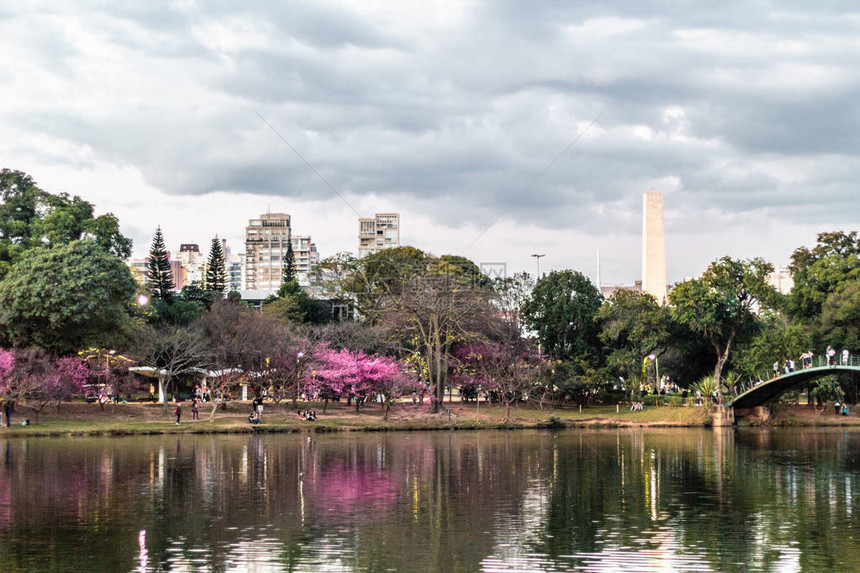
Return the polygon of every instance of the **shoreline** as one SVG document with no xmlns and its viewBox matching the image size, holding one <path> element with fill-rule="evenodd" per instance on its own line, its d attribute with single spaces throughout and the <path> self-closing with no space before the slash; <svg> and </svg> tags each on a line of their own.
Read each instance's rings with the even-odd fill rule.
<svg viewBox="0 0 860 573">
<path fill-rule="evenodd" d="M 182 423 L 175 425 L 171 404 L 165 417 L 162 405 L 148 403 L 108 404 L 102 409 L 98 404 L 72 403 L 46 407 L 38 416 L 34 410 L 25 406 L 13 413 L 11 427 L 0 427 L 0 438 L 39 437 L 104 437 L 117 436 L 262 434 L 289 433 L 325 433 L 501 430 L 534 429 L 584 429 L 712 427 L 712 414 L 709 408 L 691 407 L 652 406 L 636 413 L 612 406 L 598 406 L 581 409 L 522 406 L 511 409 L 511 421 L 504 422 L 504 407 L 492 404 L 475 407 L 474 403 L 445 403 L 441 413 L 429 413 L 429 405 L 399 404 L 391 409 L 389 421 L 384 421 L 382 409 L 376 405 L 365 405 L 359 413 L 342 403 L 330 403 L 324 413 L 322 403 L 299 404 L 299 409 L 315 409 L 319 418 L 314 423 L 299 419 L 290 403 L 266 404 L 262 424 L 251 425 L 246 418 L 251 410 L 250 402 L 233 401 L 225 409 L 216 411 L 215 421 L 210 421 L 211 404 L 204 404 L 198 420 L 190 420 L 190 408 L 185 408 Z M 860 426 L 860 417 L 835 415 L 828 408 L 814 409 L 803 406 L 779 405 L 766 423 L 740 422 L 736 427 L 831 427 Z M 21 422 L 26 418 L 31 422 L 26 427 Z"/>
</svg>

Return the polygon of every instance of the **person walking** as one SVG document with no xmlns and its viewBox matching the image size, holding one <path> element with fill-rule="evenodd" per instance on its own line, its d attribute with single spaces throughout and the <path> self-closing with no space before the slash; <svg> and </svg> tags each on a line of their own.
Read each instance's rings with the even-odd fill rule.
<svg viewBox="0 0 860 573">
<path fill-rule="evenodd" d="M 174 413 L 176 416 L 176 420 L 175 424 L 179 426 L 181 419 L 181 401 L 177 401 L 176 406 Z"/>
<path fill-rule="evenodd" d="M 846 366 L 849 365 L 850 357 L 850 353 L 848 349 L 846 348 L 845 347 L 842 351 L 842 365 Z"/>
<path fill-rule="evenodd" d="M 191 404 L 192 420 L 199 420 L 199 409 L 198 402 L 197 397 L 193 398 Z"/>
</svg>

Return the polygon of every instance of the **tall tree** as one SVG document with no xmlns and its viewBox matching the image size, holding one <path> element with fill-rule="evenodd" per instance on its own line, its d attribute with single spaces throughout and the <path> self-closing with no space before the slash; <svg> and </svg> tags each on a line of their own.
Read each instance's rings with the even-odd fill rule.
<svg viewBox="0 0 860 573">
<path fill-rule="evenodd" d="M 131 252 L 132 241 L 120 233 L 117 218 L 111 214 L 94 217 L 94 205 L 76 196 L 71 197 L 66 194 L 53 195 L 40 189 L 29 175 L 19 171 L 2 169 L 0 173 L 0 251 L 0 278 L 1 280 L 28 249 L 61 246 L 76 240 L 90 239 L 104 251 L 120 258 L 128 258 Z"/>
<path fill-rule="evenodd" d="M 602 327 L 600 339 L 608 349 L 607 364 L 613 371 L 615 375 L 622 376 L 632 383 L 641 374 L 643 358 L 653 353 L 658 358 L 666 352 L 672 337 L 671 315 L 667 307 L 661 306 L 652 295 L 619 289 L 602 305 L 597 315 Z"/>
<path fill-rule="evenodd" d="M 434 391 L 434 408 L 438 411 L 446 388 L 450 357 L 455 343 L 472 341 L 508 330 L 491 303 L 493 293 L 486 289 L 475 288 L 467 282 L 450 275 L 433 277 L 415 277 L 402 285 L 398 294 L 387 297 L 382 320 L 392 340 L 400 340 L 408 362 L 412 363 Z"/>
<path fill-rule="evenodd" d="M 724 257 L 710 265 L 700 278 L 683 282 L 675 287 L 669 297 L 675 319 L 706 338 L 715 352 L 714 381 L 716 387 L 720 389 L 722 371 L 728 361 L 734 344 L 739 340 L 752 334 L 757 320 L 756 312 L 776 306 L 779 302 L 779 293 L 766 281 L 774 266 L 759 258 L 742 261 Z"/>
<path fill-rule="evenodd" d="M 588 278 L 578 271 L 565 270 L 553 272 L 540 278 L 524 308 L 523 314 L 527 325 L 535 332 L 545 352 L 560 360 L 580 360 L 597 361 L 599 357 L 598 327 L 595 317 L 603 301 L 601 294 Z"/>
<path fill-rule="evenodd" d="M 177 377 L 206 366 L 209 362 L 209 349 L 201 329 L 195 325 L 188 327 L 167 326 L 156 328 L 147 325 L 141 328 L 135 333 L 132 354 L 138 361 L 141 366 L 149 366 L 158 370 L 160 393 L 165 397 L 162 414 L 167 415 L 168 395 Z"/>
<path fill-rule="evenodd" d="M 216 236 L 212 241 L 209 256 L 207 262 L 204 283 L 204 290 L 218 293 L 222 293 L 226 290 L 227 282 L 225 256 L 219 238 Z"/>
<path fill-rule="evenodd" d="M 792 317 L 804 320 L 816 320 L 821 313 L 825 300 L 841 286 L 845 283 L 860 280 L 860 238 L 856 231 L 851 233 L 837 232 L 820 233 L 817 238 L 817 245 L 811 249 L 802 246 L 794 251 L 790 265 L 794 286 L 786 303 Z"/>
<path fill-rule="evenodd" d="M 151 246 L 146 269 L 146 278 L 153 292 L 153 296 L 168 303 L 172 301 L 175 284 L 165 243 L 160 226 L 158 226 Z"/>
<path fill-rule="evenodd" d="M 290 283 L 297 280 L 297 276 L 294 252 L 292 246 L 292 241 L 289 241 L 287 247 L 287 251 L 284 260 L 282 275 L 282 284 Z"/>
<path fill-rule="evenodd" d="M 70 244 L 49 249 L 34 249 L 27 252 L 0 285 L 0 324 L 7 342 L 17 346 L 37 345 L 55 354 L 69 354 L 89 346 L 114 345 L 128 325 L 128 310 L 136 290 L 136 284 L 127 266 L 119 259 L 107 253 L 92 241 L 75 241 Z"/>
</svg>

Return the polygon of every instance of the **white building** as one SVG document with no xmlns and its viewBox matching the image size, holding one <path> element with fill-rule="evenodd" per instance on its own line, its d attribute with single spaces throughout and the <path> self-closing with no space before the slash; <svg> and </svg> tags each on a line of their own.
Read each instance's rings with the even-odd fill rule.
<svg viewBox="0 0 860 573">
<path fill-rule="evenodd" d="M 245 290 L 277 290 L 280 285 L 283 268 L 283 263 L 291 238 L 290 215 L 283 213 L 267 213 L 262 215 L 257 219 L 251 219 L 246 229 L 245 250 Z"/>
<path fill-rule="evenodd" d="M 359 244 L 358 253 L 360 257 L 386 249 L 400 246 L 400 226 L 399 213 L 378 213 L 373 217 L 359 218 Z"/>
</svg>

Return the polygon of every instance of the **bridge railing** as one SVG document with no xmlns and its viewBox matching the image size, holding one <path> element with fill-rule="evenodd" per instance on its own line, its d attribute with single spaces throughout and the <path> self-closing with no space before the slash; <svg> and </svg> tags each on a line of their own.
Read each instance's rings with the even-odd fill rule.
<svg viewBox="0 0 860 573">
<path fill-rule="evenodd" d="M 786 373 L 784 367 L 784 363 L 780 362 L 778 373 L 771 369 L 764 370 L 756 377 L 752 377 L 745 381 L 739 381 L 733 388 L 733 392 L 734 396 L 738 396 L 760 384 L 795 372 L 811 368 L 817 368 L 831 366 L 847 366 L 860 367 L 860 355 L 849 354 L 846 360 L 840 351 L 829 361 L 827 356 L 823 355 L 813 356 L 811 361 L 810 366 L 804 367 L 801 360 L 794 361 L 796 365 L 793 371 Z"/>
</svg>

